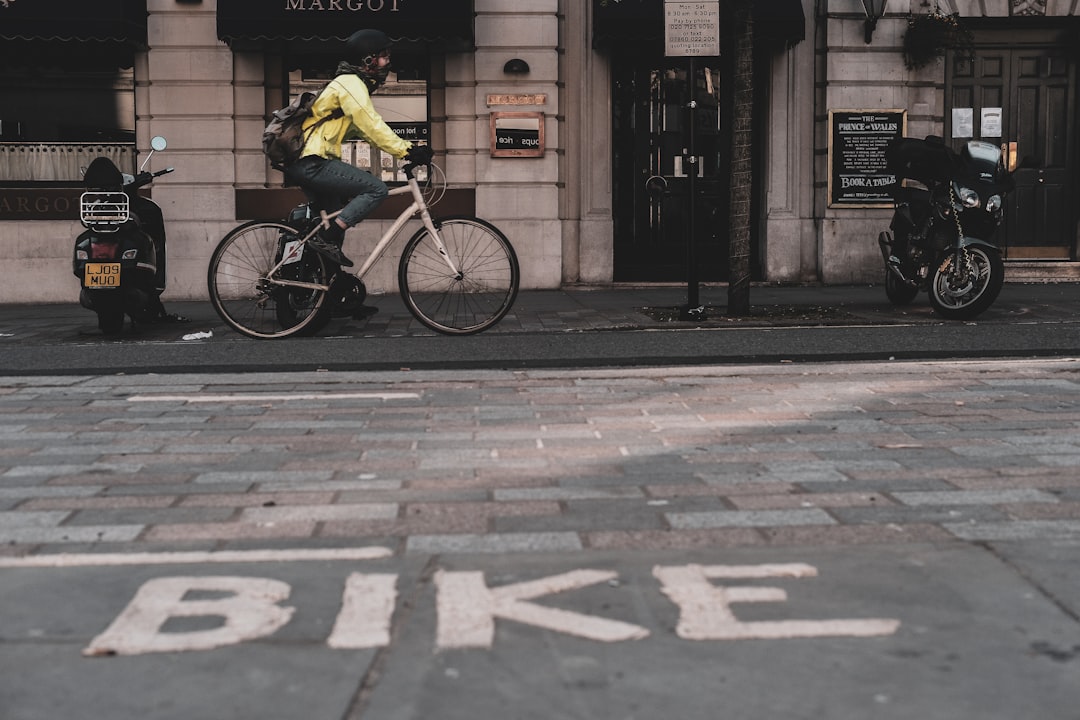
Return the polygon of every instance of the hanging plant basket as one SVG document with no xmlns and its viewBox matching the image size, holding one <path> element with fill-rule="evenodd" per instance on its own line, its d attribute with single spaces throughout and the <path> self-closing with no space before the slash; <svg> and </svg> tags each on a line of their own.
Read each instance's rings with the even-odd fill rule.
<svg viewBox="0 0 1080 720">
<path fill-rule="evenodd" d="M 926 14 L 909 16 L 907 30 L 903 39 L 903 52 L 906 68 L 913 70 L 917 70 L 943 56 L 950 49 L 959 51 L 971 57 L 973 48 L 973 37 L 970 31 L 963 27 L 959 21 L 958 14 L 944 14 L 936 7 Z"/>
</svg>

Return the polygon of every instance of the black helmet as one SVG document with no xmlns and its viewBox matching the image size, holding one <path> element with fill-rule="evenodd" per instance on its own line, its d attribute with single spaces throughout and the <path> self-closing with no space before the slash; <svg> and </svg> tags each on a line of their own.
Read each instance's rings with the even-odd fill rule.
<svg viewBox="0 0 1080 720">
<path fill-rule="evenodd" d="M 393 41 L 384 32 L 373 29 L 363 29 L 352 34 L 346 42 L 346 49 L 347 59 L 350 63 L 362 66 L 366 65 L 382 51 L 391 47 Z"/>
<path fill-rule="evenodd" d="M 384 83 L 391 69 L 389 63 L 380 67 L 377 60 L 381 52 L 389 50 L 392 44 L 391 38 L 381 31 L 372 29 L 364 29 L 353 33 L 345 43 L 346 62 L 354 67 L 359 75 L 367 84 L 372 92 Z"/>
<path fill-rule="evenodd" d="M 122 187 L 124 182 L 123 175 L 114 163 L 108 157 L 97 157 L 89 166 L 84 175 L 84 183 L 86 187 L 91 188 L 118 189 Z"/>
</svg>

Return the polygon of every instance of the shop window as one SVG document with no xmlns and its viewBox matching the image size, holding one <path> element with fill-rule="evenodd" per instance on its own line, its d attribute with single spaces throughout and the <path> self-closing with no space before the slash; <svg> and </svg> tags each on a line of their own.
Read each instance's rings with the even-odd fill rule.
<svg viewBox="0 0 1080 720">
<path fill-rule="evenodd" d="M 393 56 L 393 69 L 384 85 L 371 96 L 376 110 L 391 128 L 400 136 L 418 145 L 430 144 L 431 129 L 429 115 L 429 60 L 427 55 L 413 55 L 395 48 Z M 342 150 L 342 160 L 370 172 L 389 184 L 405 183 L 405 178 L 399 169 L 403 162 L 360 139 L 344 143 Z M 290 99 L 304 91 L 317 91 L 334 76 L 335 61 L 328 58 L 312 58 L 304 59 L 288 76 L 288 88 Z"/>
<path fill-rule="evenodd" d="M 133 172 L 136 164 L 135 131 L 134 74 L 132 68 L 94 67 L 93 59 L 58 55 L 49 66 L 22 67 L 14 64 L 0 68 L 0 87 L 4 88 L 3 106 L 0 110 L 0 185 L 48 184 L 66 186 L 80 184 L 84 170 L 95 157 L 107 155 L 125 172 Z"/>
</svg>

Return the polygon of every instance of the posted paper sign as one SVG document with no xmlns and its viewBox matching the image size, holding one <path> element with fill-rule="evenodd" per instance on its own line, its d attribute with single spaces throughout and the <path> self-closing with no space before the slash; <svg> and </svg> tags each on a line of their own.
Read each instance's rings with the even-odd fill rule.
<svg viewBox="0 0 1080 720">
<path fill-rule="evenodd" d="M 952 138 L 969 138 L 973 137 L 973 108 L 954 108 L 952 111 Z"/>
<path fill-rule="evenodd" d="M 719 35 L 720 31 L 720 0 L 665 0 L 665 55 L 669 57 L 712 57 L 720 55 Z"/>
<path fill-rule="evenodd" d="M 983 108 L 981 116 L 981 138 L 1000 138 L 1002 135 L 1002 108 L 997 107 L 993 108 Z"/>
</svg>

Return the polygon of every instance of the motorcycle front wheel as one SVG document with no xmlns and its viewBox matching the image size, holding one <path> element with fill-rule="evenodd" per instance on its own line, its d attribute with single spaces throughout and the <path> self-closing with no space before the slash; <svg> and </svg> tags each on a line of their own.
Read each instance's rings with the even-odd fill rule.
<svg viewBox="0 0 1080 720">
<path fill-rule="evenodd" d="M 963 249 L 960 253 L 952 252 L 938 267 L 931 282 L 929 297 L 931 305 L 935 312 L 946 319 L 959 320 L 972 319 L 990 307 L 997 298 L 1002 288 L 1004 280 L 1004 265 L 999 253 L 986 247 L 975 245 Z"/>
</svg>

